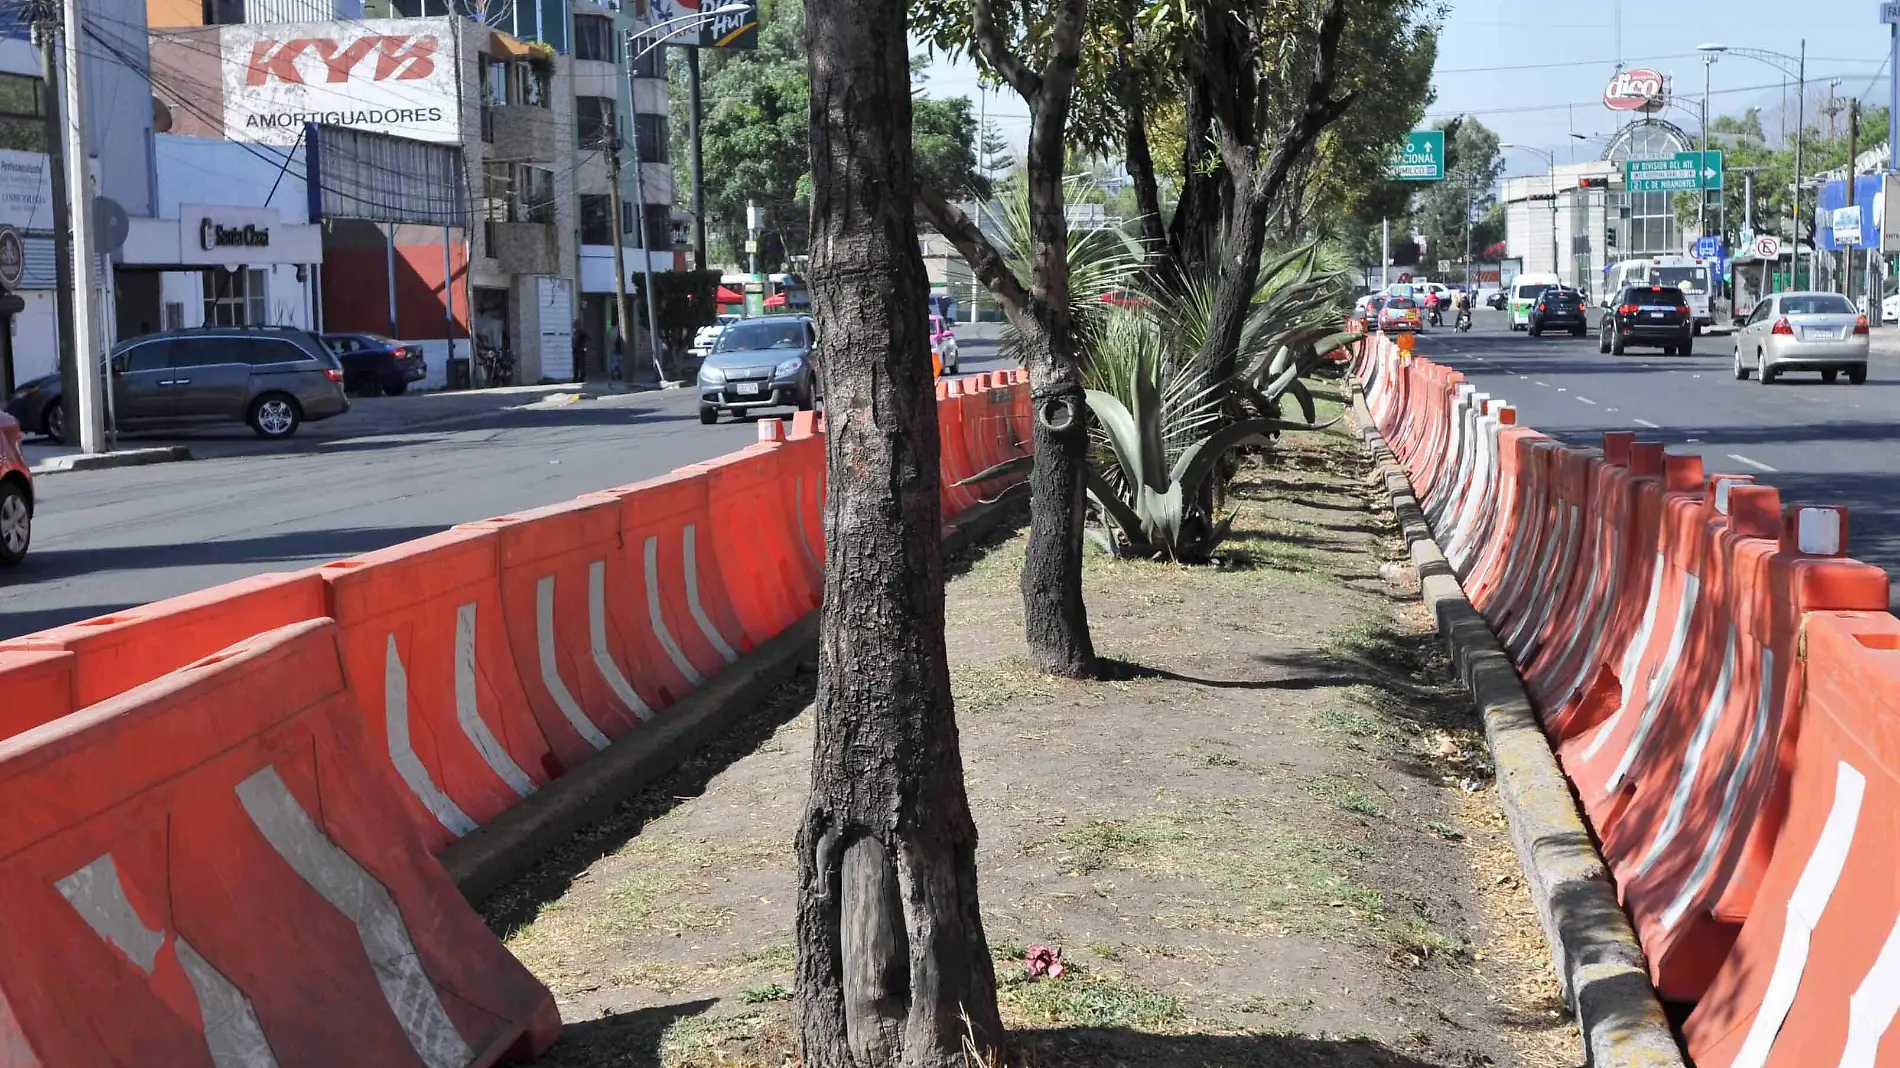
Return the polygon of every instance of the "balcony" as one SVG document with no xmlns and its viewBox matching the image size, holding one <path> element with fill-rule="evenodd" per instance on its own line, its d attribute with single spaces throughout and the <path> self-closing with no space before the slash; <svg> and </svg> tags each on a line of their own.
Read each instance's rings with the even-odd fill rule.
<svg viewBox="0 0 1900 1068">
<path fill-rule="evenodd" d="M 492 133 L 490 158 L 521 161 L 552 162 L 557 158 L 560 128 L 551 109 L 523 104 L 498 106 L 487 109 L 485 134 Z"/>
<path fill-rule="evenodd" d="M 490 257 L 496 260 L 501 272 L 518 275 L 553 275 L 559 273 L 558 247 L 553 223 L 488 220 L 485 224 L 485 247 Z"/>
</svg>

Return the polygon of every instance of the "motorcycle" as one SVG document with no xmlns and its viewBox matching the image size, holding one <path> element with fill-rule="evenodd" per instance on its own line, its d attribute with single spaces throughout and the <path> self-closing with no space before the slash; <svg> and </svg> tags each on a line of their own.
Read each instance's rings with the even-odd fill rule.
<svg viewBox="0 0 1900 1068">
<path fill-rule="evenodd" d="M 1429 314 L 1429 322 L 1432 327 L 1438 328 L 1442 328 L 1443 324 L 1442 317 L 1442 306 L 1437 302 L 1432 302 L 1428 308 Z"/>
<path fill-rule="evenodd" d="M 481 345 L 477 352 L 482 386 L 513 385 L 514 367 L 512 358 L 504 352 L 488 345 Z"/>
<path fill-rule="evenodd" d="M 1472 314 L 1470 308 L 1461 308 L 1458 314 L 1455 324 L 1455 330 L 1459 332 L 1469 332 L 1472 325 Z"/>
</svg>

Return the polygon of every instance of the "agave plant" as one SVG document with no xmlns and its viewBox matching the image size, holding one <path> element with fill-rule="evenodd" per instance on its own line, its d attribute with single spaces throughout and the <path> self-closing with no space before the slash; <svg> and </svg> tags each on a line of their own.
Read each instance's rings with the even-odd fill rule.
<svg viewBox="0 0 1900 1068">
<path fill-rule="evenodd" d="M 1068 282 L 1071 320 L 1077 352 L 1086 359 L 1095 350 L 1117 306 L 1101 298 L 1134 285 L 1148 260 L 1140 241 L 1117 228 L 1087 229 L 1072 227 L 1068 231 Z M 996 233 L 998 249 L 1018 278 L 1031 278 L 1032 222 L 1027 187 L 1020 184 L 985 211 L 986 226 Z M 997 348 L 1000 356 L 1021 363 L 1026 357 L 1022 340 L 1012 325 L 1004 328 Z"/>
</svg>

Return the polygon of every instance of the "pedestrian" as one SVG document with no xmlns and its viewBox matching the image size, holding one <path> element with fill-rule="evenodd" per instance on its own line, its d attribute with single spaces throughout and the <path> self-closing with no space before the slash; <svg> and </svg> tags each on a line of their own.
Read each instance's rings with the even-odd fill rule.
<svg viewBox="0 0 1900 1068">
<path fill-rule="evenodd" d="M 576 378 L 582 380 L 586 378 L 589 336 L 583 326 L 578 321 L 573 324 L 572 337 L 572 351 L 573 367 Z"/>
</svg>

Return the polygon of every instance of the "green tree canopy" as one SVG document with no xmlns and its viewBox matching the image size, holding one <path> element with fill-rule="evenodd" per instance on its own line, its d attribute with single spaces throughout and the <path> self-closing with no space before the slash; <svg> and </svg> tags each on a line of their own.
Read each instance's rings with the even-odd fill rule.
<svg viewBox="0 0 1900 1068">
<path fill-rule="evenodd" d="M 704 194 L 711 255 L 716 259 L 745 262 L 746 204 L 752 201 L 764 209 L 767 229 L 760 239 L 759 269 L 776 270 L 809 249 L 809 76 L 804 47 L 805 19 L 803 0 L 778 0 L 762 12 L 758 48 L 752 52 L 702 51 Z M 976 160 L 977 128 L 970 100 L 960 97 L 942 100 L 918 99 L 914 103 L 913 125 L 917 172 L 933 181 L 950 197 L 986 193 Z M 673 156 L 680 203 L 689 203 L 688 92 L 684 62 L 672 64 Z"/>
</svg>

